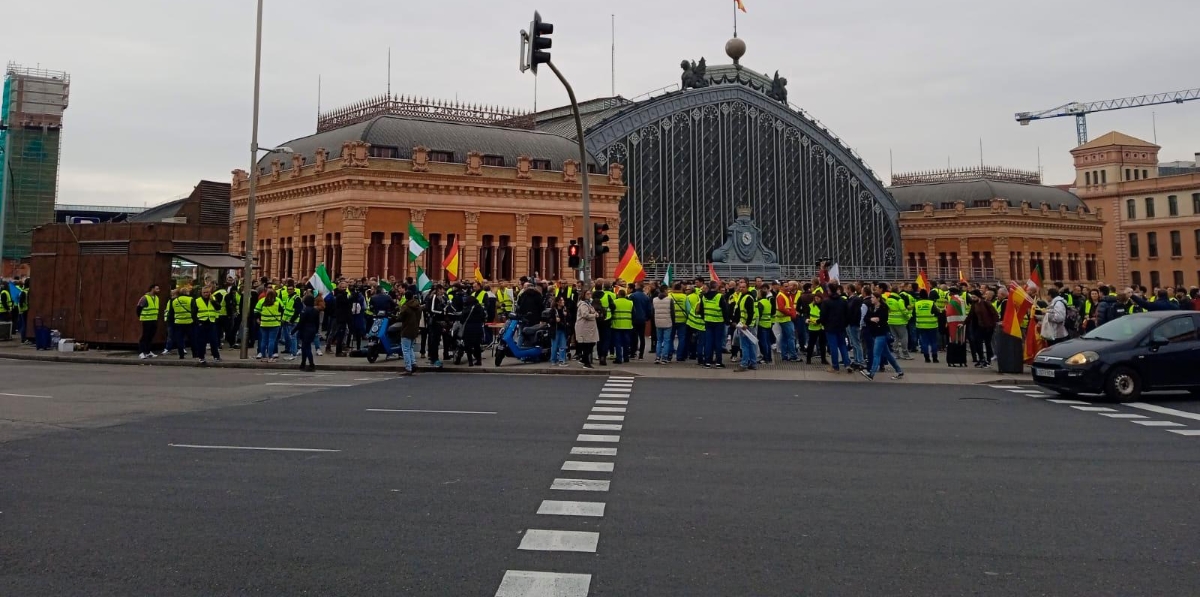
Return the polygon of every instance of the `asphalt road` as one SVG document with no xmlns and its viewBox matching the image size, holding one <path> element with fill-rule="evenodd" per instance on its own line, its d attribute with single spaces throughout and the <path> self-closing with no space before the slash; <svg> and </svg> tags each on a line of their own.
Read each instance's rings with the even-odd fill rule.
<svg viewBox="0 0 1200 597">
<path fill-rule="evenodd" d="M 1200 484 L 1200 436 L 1175 433 L 1200 429 L 1198 401 L 1162 401 L 1140 407 L 1053 403 L 1030 388 L 915 385 L 891 382 L 848 384 L 444 375 L 375 382 L 360 373 L 356 379 L 237 377 L 249 403 L 165 416 L 142 415 L 124 424 L 56 433 L 0 444 L 0 595 L 446 595 L 461 596 L 1022 595 L 1189 595 L 1200 580 L 1200 537 L 1194 503 Z M 540 583 L 557 583 L 558 593 L 536 591 Z M 583 516 L 539 514 L 563 509 Z"/>
</svg>

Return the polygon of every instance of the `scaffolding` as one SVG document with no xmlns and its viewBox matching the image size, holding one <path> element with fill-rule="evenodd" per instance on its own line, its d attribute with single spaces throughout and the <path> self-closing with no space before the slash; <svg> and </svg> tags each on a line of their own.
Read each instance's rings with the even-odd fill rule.
<svg viewBox="0 0 1200 597">
<path fill-rule="evenodd" d="M 6 130 L 0 130 L 0 164 L 7 163 L 7 169 L 0 167 L 0 186 L 5 192 L 0 197 L 0 209 L 4 209 L 3 259 L 23 259 L 30 255 L 32 229 L 53 222 L 57 194 L 63 115 L 68 105 L 70 78 L 65 72 L 25 67 L 10 62 L 6 67 L 0 116 Z"/>
</svg>

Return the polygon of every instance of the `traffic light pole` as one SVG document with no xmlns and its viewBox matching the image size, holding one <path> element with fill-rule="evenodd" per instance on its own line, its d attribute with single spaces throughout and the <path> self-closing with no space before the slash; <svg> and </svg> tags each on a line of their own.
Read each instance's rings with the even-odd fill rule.
<svg viewBox="0 0 1200 597">
<path fill-rule="evenodd" d="M 580 158 L 580 167 L 582 171 L 582 215 L 584 231 L 581 249 L 582 283 L 583 281 L 585 289 L 591 280 L 591 261 L 594 248 L 589 240 L 588 236 L 591 225 L 590 210 L 590 197 L 588 165 L 587 154 L 581 117 L 576 97 L 572 87 L 552 61 L 545 62 L 564 86 L 568 94 L 576 126 L 577 140 Z"/>
</svg>

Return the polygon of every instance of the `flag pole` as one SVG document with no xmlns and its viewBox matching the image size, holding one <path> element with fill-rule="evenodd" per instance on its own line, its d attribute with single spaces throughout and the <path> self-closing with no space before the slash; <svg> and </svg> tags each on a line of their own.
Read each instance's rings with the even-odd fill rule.
<svg viewBox="0 0 1200 597">
<path fill-rule="evenodd" d="M 736 0 L 733 3 L 733 37 L 737 39 L 737 18 L 738 6 Z"/>
</svg>

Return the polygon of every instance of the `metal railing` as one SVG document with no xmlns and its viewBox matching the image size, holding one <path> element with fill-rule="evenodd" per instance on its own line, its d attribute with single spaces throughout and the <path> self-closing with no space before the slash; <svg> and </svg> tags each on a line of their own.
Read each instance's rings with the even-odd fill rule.
<svg viewBox="0 0 1200 597">
<path fill-rule="evenodd" d="M 906 283 L 915 281 L 921 268 L 905 266 L 862 266 L 838 265 L 841 282 L 847 283 L 872 282 Z M 814 265 L 772 265 L 768 266 L 750 265 L 715 264 L 715 269 L 719 277 L 746 277 L 751 279 L 769 272 L 778 272 L 778 279 L 804 282 L 818 276 L 819 268 Z M 643 264 L 647 280 L 663 280 L 667 270 L 671 269 L 673 280 L 690 280 L 698 277 L 707 280 L 710 276 L 707 263 L 661 263 L 652 262 Z M 998 282 L 994 268 L 962 268 L 962 274 L 971 282 L 992 284 Z M 925 272 L 931 283 L 943 281 L 953 283 L 959 280 L 959 270 L 951 268 L 927 268 Z"/>
</svg>

